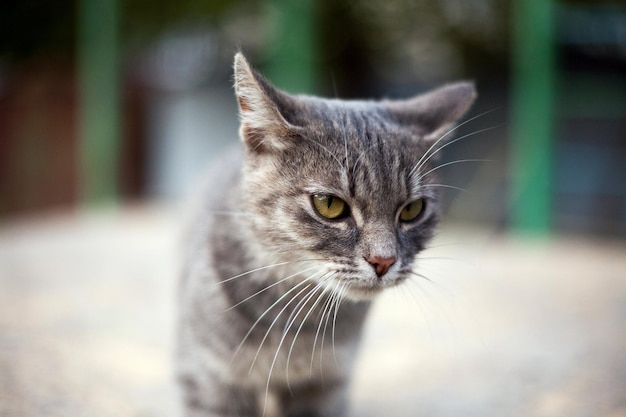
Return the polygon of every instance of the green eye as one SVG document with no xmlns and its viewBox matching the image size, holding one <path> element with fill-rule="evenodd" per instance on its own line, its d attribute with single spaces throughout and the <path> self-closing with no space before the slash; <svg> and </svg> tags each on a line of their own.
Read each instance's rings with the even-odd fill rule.
<svg viewBox="0 0 626 417">
<path fill-rule="evenodd" d="M 423 211 L 424 207 L 424 199 L 418 199 L 406 205 L 402 210 L 399 217 L 401 222 L 409 222 L 414 220 L 418 218 Z"/>
<path fill-rule="evenodd" d="M 348 216 L 348 205 L 340 198 L 329 195 L 313 195 L 312 198 L 313 204 L 318 213 L 323 217 L 329 219 L 339 219 Z"/>
</svg>

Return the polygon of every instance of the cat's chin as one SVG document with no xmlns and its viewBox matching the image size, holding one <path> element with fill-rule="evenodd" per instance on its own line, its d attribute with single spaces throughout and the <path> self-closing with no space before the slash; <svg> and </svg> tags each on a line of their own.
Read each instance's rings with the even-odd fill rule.
<svg viewBox="0 0 626 417">
<path fill-rule="evenodd" d="M 372 300 L 376 297 L 382 292 L 390 288 L 397 286 L 402 280 L 394 280 L 392 281 L 388 281 L 381 283 L 379 282 L 373 285 L 361 285 L 355 284 L 351 285 L 346 289 L 344 297 L 350 300 L 355 301 L 368 301 Z"/>
<path fill-rule="evenodd" d="M 344 297 L 349 300 L 357 302 L 364 301 L 371 301 L 381 293 L 386 288 L 382 287 L 373 287 L 375 288 L 367 287 L 359 287 L 355 286 L 348 289 L 345 293 Z"/>
</svg>

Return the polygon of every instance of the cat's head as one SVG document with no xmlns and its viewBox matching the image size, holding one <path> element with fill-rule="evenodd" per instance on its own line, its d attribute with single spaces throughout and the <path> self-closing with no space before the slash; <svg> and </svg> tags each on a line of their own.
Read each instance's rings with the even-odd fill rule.
<svg viewBox="0 0 626 417">
<path fill-rule="evenodd" d="M 246 149 L 243 183 L 245 211 L 252 215 L 252 229 L 263 253 L 271 255 L 274 262 L 293 262 L 295 270 L 301 269 L 300 279 L 310 277 L 344 293 L 346 297 L 357 300 L 370 298 L 384 288 L 396 285 L 410 276 L 416 257 L 432 236 L 439 217 L 438 188 L 432 172 L 436 158 L 432 156 L 455 123 L 470 107 L 476 96 L 472 83 L 456 83 L 406 100 L 390 101 L 349 101 L 290 95 L 277 89 L 251 68 L 243 56 L 239 53 L 235 58 L 235 86 L 240 112 L 240 135 Z"/>
</svg>

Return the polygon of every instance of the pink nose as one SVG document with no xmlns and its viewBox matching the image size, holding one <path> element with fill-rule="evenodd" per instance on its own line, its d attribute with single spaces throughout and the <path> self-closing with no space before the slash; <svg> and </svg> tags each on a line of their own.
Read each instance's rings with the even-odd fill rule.
<svg viewBox="0 0 626 417">
<path fill-rule="evenodd" d="M 366 259 L 374 269 L 378 277 L 382 277 L 396 261 L 396 257 L 389 257 L 385 258 L 376 256 L 371 257 Z"/>
</svg>

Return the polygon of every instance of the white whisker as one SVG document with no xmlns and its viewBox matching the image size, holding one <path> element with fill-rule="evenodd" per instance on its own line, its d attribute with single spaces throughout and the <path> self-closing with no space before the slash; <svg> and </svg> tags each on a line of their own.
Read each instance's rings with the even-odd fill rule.
<svg viewBox="0 0 626 417">
<path fill-rule="evenodd" d="M 296 290 L 299 287 L 305 284 L 311 277 L 306 279 L 295 285 L 281 296 L 260 315 L 250 328 L 237 347 L 231 358 L 231 363 L 237 355 L 240 350 L 256 326 L 263 318 L 271 310 L 292 292 Z M 254 361 L 250 368 L 251 370 L 254 363 Z M 265 336 L 267 338 L 267 332 Z M 264 337 L 263 341 L 266 339 Z M 257 353 L 258 356 L 258 350 Z M 256 361 L 256 355 L 255 358 Z"/>
<path fill-rule="evenodd" d="M 329 288 L 330 295 L 326 299 L 324 303 L 319 317 L 319 321 L 313 343 L 311 355 L 310 370 L 310 375 L 312 378 L 313 370 L 313 364 L 315 352 L 315 349 L 324 318 L 327 314 L 328 308 L 331 304 L 331 301 L 334 296 L 336 288 L 336 284 L 333 283 L 333 288 Z M 320 356 L 321 354 L 321 348 L 320 350 Z"/>
<path fill-rule="evenodd" d="M 234 276 L 217 282 L 216 284 L 220 284 L 231 281 L 238 278 L 263 270 L 275 267 L 286 265 L 291 263 L 293 262 L 285 261 L 287 262 L 282 262 L 257 268 L 250 270 L 240 274 Z"/>
<path fill-rule="evenodd" d="M 320 344 L 320 367 L 322 383 L 323 383 L 323 355 L 324 343 L 330 317 L 331 317 L 333 309 L 343 287 L 343 284 L 339 285 L 338 284 L 338 288 L 333 288 L 333 292 L 332 292 L 328 309 L 326 316 L 324 327 L 322 334 L 322 338 Z"/>
<path fill-rule="evenodd" d="M 419 170 L 426 162 L 432 158 L 438 153 L 448 146 L 467 138 L 488 131 L 492 130 L 497 128 L 497 126 L 490 127 L 471 132 L 448 142 L 436 149 L 432 152 L 429 152 L 433 149 L 432 145 L 429 149 L 420 159 L 417 164 L 413 167 L 409 173 L 409 177 L 415 172 Z M 446 135 L 443 135 L 435 144 L 442 140 Z M 452 132 L 455 129 L 448 131 L 448 133 Z M 428 156 L 424 158 L 427 154 Z M 473 119 L 467 120 L 469 121 Z"/>
<path fill-rule="evenodd" d="M 345 159 L 345 165 L 343 170 L 347 175 L 348 169 L 348 160 L 349 162 L 348 147 L 347 138 L 345 125 L 345 121 L 344 120 L 343 139 L 344 143 Z"/>
<path fill-rule="evenodd" d="M 411 171 L 409 173 L 410 177 L 413 173 L 413 172 L 421 168 L 423 162 L 428 159 L 432 156 L 432 154 L 436 153 L 443 147 L 437 148 L 431 155 L 431 151 L 442 141 L 449 135 L 461 127 L 468 123 L 496 110 L 497 109 L 492 109 L 478 115 L 464 121 L 456 125 L 445 133 L 434 142 L 426 151 L 418 161 Z M 452 142 L 456 142 L 456 140 Z"/>
<path fill-rule="evenodd" d="M 283 313 L 293 301 L 297 299 L 297 297 L 309 288 L 313 284 L 309 283 L 290 299 L 277 314 L 271 323 L 266 332 L 260 343 L 252 362 L 250 367 L 249 372 L 251 372 L 263 346 L 273 327 Z M 262 314 L 260 318 L 262 317 L 270 310 L 281 300 L 287 295 L 287 293 L 282 296 L 274 303 Z M 259 320 L 255 322 L 246 336 L 247 337 Z M 312 276 L 301 282 L 303 284 L 311 280 Z M 293 289 L 298 288 L 295 285 Z"/>
<path fill-rule="evenodd" d="M 325 295 L 327 295 L 327 290 L 325 287 L 325 280 L 329 275 L 327 274 L 326 276 L 322 276 L 318 285 L 322 290 L 319 294 L 317 298 L 314 302 L 309 309 L 307 313 L 303 318 L 299 326 L 294 335 L 288 354 L 286 364 L 286 379 L 288 388 L 291 394 L 293 394 L 289 380 L 289 365 L 291 356 L 298 336 L 302 328 L 308 319 L 311 314 L 319 304 Z M 318 291 L 318 289 L 315 289 L 311 292 L 314 293 Z"/>
<path fill-rule="evenodd" d="M 335 360 L 335 364 L 339 367 L 337 360 L 336 352 L 335 347 L 335 335 L 336 323 L 337 317 L 341 302 L 342 302 L 346 287 L 345 283 L 340 289 L 340 292 L 337 298 L 336 296 L 335 310 L 333 318 L 332 327 L 332 343 L 333 355 Z"/>
<path fill-rule="evenodd" d="M 318 288 L 322 286 L 322 282 L 317 282 L 314 286 L 310 293 L 306 294 L 303 298 L 299 300 L 293 308 L 285 323 L 283 330 L 282 336 L 284 336 L 293 324 L 299 314 L 299 313 L 304 306 L 309 300 L 312 295 Z M 323 278 L 324 274 L 323 276 L 317 279 Z"/>
<path fill-rule="evenodd" d="M 242 300 L 231 306 L 223 311 L 228 311 L 234 308 L 260 294 L 266 291 L 271 288 L 280 284 L 285 281 L 290 279 L 298 275 L 319 267 L 313 266 L 303 270 L 290 275 L 275 282 L 267 286 Z"/>
<path fill-rule="evenodd" d="M 492 162 L 492 160 L 484 159 L 462 159 L 460 160 L 456 160 L 441 164 L 435 167 L 420 175 L 415 181 L 418 183 L 426 176 L 435 171 L 448 166 L 461 163 L 472 162 Z"/>
<path fill-rule="evenodd" d="M 435 297 L 419 284 L 419 282 L 424 280 L 412 280 L 411 282 L 422 292 L 429 301 L 429 305 L 432 307 L 438 318 L 437 320 L 441 323 L 441 320 L 443 319 L 447 326 L 443 326 L 440 324 L 438 327 L 438 333 L 444 333 L 447 338 L 454 335 L 454 328 L 453 321 L 451 318 L 449 308 L 445 308 L 450 304 L 447 302 L 443 302 Z M 434 288 L 437 288 L 441 293 L 445 295 L 447 300 L 453 300 L 454 296 L 450 293 L 448 289 L 444 288 L 439 285 L 435 285 Z M 426 280 L 431 283 L 435 282 L 432 280 Z M 420 276 L 420 278 L 424 278 L 424 276 Z"/>
<path fill-rule="evenodd" d="M 410 274 L 415 276 L 429 283 L 447 295 L 449 296 L 453 295 L 449 292 L 449 290 L 444 287 L 437 282 L 420 273 L 414 272 L 416 271 L 411 271 Z"/>
<path fill-rule="evenodd" d="M 460 187 L 444 184 L 425 184 L 420 186 L 423 188 L 436 187 L 437 187 L 453 189 L 459 191 L 463 192 L 470 193 L 468 190 Z"/>
<path fill-rule="evenodd" d="M 264 266 L 250 270 L 215 283 L 217 285 L 225 283 L 247 275 L 260 271 L 276 267 L 283 266 L 288 264 L 306 262 L 318 261 L 322 259 L 301 259 L 303 260 L 290 261 L 286 261 L 273 264 Z"/>
<path fill-rule="evenodd" d="M 421 293 L 423 291 L 420 287 L 419 283 L 412 280 L 409 280 L 406 284 L 402 286 L 403 294 L 408 293 L 418 307 L 422 315 L 428 324 L 431 322 L 430 315 L 428 311 L 423 305 L 422 301 L 420 299 L 415 293 L 411 284 L 417 285 Z M 434 333 L 433 335 L 432 327 L 429 326 L 428 328 L 431 338 L 434 338 Z"/>
<path fill-rule="evenodd" d="M 431 340 L 434 340 L 441 330 L 437 327 L 432 326 L 437 323 L 437 309 L 442 308 L 435 300 L 430 292 L 425 289 L 421 284 L 422 280 L 408 280 L 406 287 L 405 287 L 408 292 L 415 301 L 422 315 L 425 328 Z M 417 327 L 418 332 L 423 331 L 424 330 Z"/>
<path fill-rule="evenodd" d="M 306 304 L 315 294 L 319 289 L 323 287 L 322 283 L 318 282 L 309 293 L 305 295 L 303 299 L 299 301 L 293 311 L 297 310 L 292 320 L 288 319 L 287 324 L 284 330 L 271 363 L 266 384 L 265 391 L 265 398 L 267 399 L 269 392 L 269 387 L 273 370 L 275 366 L 281 348 L 285 340 L 290 329 L 302 310 L 303 310 Z M 291 388 L 287 378 L 287 384 L 291 392 Z M 265 409 L 264 412 L 265 415 Z"/>
<path fill-rule="evenodd" d="M 495 111 L 498 108 L 494 108 L 489 110 L 488 110 L 470 118 L 458 124 L 449 130 L 444 134 L 442 136 L 440 139 L 444 138 L 459 128 L 468 123 Z"/>
</svg>

